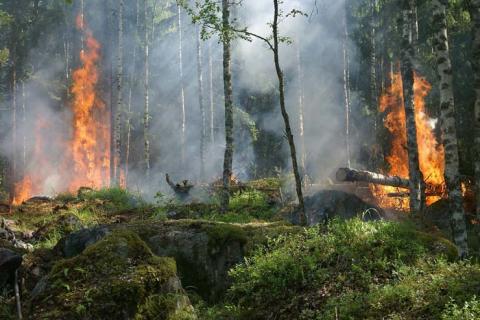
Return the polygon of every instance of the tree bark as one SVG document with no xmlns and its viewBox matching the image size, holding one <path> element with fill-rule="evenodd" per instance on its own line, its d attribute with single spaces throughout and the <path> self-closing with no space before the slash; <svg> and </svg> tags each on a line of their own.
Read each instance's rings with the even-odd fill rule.
<svg viewBox="0 0 480 320">
<path fill-rule="evenodd" d="M 276 71 L 278 79 L 278 86 L 280 98 L 280 104 L 282 116 L 285 124 L 285 130 L 290 149 L 290 153 L 292 162 L 293 173 L 295 178 L 296 190 L 299 203 L 299 218 L 300 224 L 305 225 L 306 222 L 305 210 L 302 187 L 302 182 L 297 161 L 296 148 L 290 124 L 289 116 L 286 109 L 285 98 L 285 88 L 283 72 L 281 68 L 279 54 L 279 41 L 278 22 L 280 13 L 279 8 L 279 0 L 273 0 L 274 6 L 274 15 L 272 27 L 273 35 L 273 51 Z"/>
<path fill-rule="evenodd" d="M 117 80 L 116 78 L 117 86 L 117 96 L 114 129 L 114 154 L 111 156 L 114 157 L 114 168 L 113 183 L 118 186 L 121 184 L 120 177 L 120 173 L 122 161 L 122 156 L 121 149 L 122 143 L 121 138 L 123 109 L 123 39 L 124 36 L 123 31 L 123 22 L 124 0 L 119 0 L 118 5 L 118 28 L 117 65 Z"/>
<path fill-rule="evenodd" d="M 181 117 L 181 157 L 182 167 L 186 166 L 185 165 L 185 157 L 186 129 L 186 119 L 185 96 L 185 87 L 183 67 L 183 36 L 182 15 L 181 6 L 177 4 L 178 22 L 178 30 L 179 42 L 178 53 L 179 65 L 180 87 L 180 95 Z"/>
<path fill-rule="evenodd" d="M 403 26 L 402 35 L 401 58 L 402 64 L 401 69 L 406 120 L 407 136 L 407 143 L 409 166 L 410 194 L 410 209 L 412 214 L 416 214 L 422 211 L 425 206 L 425 186 L 422 174 L 419 165 L 419 161 L 415 115 L 414 90 L 414 77 L 413 60 L 415 55 L 414 48 L 412 44 L 412 39 L 411 24 L 413 13 L 411 0 L 403 0 L 402 7 L 402 18 Z"/>
<path fill-rule="evenodd" d="M 149 91 L 150 87 L 149 80 L 150 75 L 149 74 L 150 70 L 149 61 L 149 44 L 148 21 L 148 4 L 147 0 L 144 0 L 144 115 L 143 120 L 144 130 L 144 162 L 145 174 L 146 178 L 149 178 L 150 172 L 150 134 L 149 130 L 150 125 L 149 102 Z"/>
<path fill-rule="evenodd" d="M 467 235 L 466 226 L 459 167 L 459 156 L 455 115 L 455 109 L 453 88 L 452 67 L 450 57 L 448 38 L 446 14 L 446 5 L 448 4 L 446 0 L 433 0 L 434 9 L 433 14 L 433 21 L 435 33 L 434 43 L 434 48 L 436 53 L 437 71 L 440 82 L 440 109 L 441 113 L 440 122 L 442 134 L 442 139 L 445 151 L 445 172 L 444 174 L 450 202 L 450 208 L 453 230 L 453 237 L 459 251 L 460 256 L 464 257 L 468 255 Z"/>
<path fill-rule="evenodd" d="M 133 88 L 137 80 L 136 76 L 137 64 L 137 42 L 134 43 L 133 51 L 129 83 L 128 107 L 126 119 L 126 131 L 125 160 L 124 171 L 125 169 L 125 180 L 126 186 L 128 185 L 129 165 L 130 161 L 131 143 L 131 135 L 132 129 L 131 125 L 132 111 L 132 106 Z M 136 7 L 135 36 L 137 40 L 139 32 L 140 10 L 140 0 L 136 0 Z"/>
<path fill-rule="evenodd" d="M 476 208 L 477 218 L 480 218 L 480 0 L 471 0 L 470 11 L 473 23 L 473 45 L 472 43 L 473 50 L 472 63 L 474 70 L 474 75 L 475 79 L 474 83 L 474 87 L 476 95 L 474 110 L 474 148 L 473 155 L 475 171 L 476 197 Z"/>
<path fill-rule="evenodd" d="M 203 71 L 202 65 L 203 61 L 202 54 L 202 44 L 200 28 L 197 24 L 196 28 L 197 36 L 196 42 L 197 50 L 197 73 L 198 91 L 199 105 L 201 117 L 200 148 L 200 180 L 205 179 L 205 156 L 206 134 L 206 117 L 204 101 Z"/>
<path fill-rule="evenodd" d="M 209 109 L 210 115 L 210 141 L 211 145 L 214 145 L 215 141 L 215 106 L 214 102 L 213 83 L 213 56 L 211 42 L 210 40 L 208 43 L 208 53 L 209 75 L 209 95 L 210 111 Z"/>
<path fill-rule="evenodd" d="M 296 55 L 297 60 L 298 90 L 298 101 L 299 123 L 299 132 L 301 147 L 301 151 L 300 164 L 302 171 L 303 179 L 304 183 L 307 183 L 306 158 L 305 130 L 304 111 L 304 103 L 305 97 L 303 84 L 304 80 L 304 76 L 303 72 L 302 63 L 301 48 L 299 40 L 296 47 L 297 52 Z"/>
<path fill-rule="evenodd" d="M 377 30 L 376 32 L 377 20 L 377 0 L 370 0 L 371 12 L 372 17 L 370 23 L 370 98 L 371 108 L 376 112 L 378 109 L 378 97 L 377 78 L 377 74 L 376 70 L 377 66 L 377 59 L 376 48 L 377 50 L 376 40 Z M 378 117 L 375 115 L 375 131 L 375 135 L 377 135 L 379 126 L 378 122 Z"/>
<path fill-rule="evenodd" d="M 224 157 L 223 176 L 223 190 L 221 200 L 221 211 L 225 213 L 228 209 L 230 198 L 230 187 L 232 175 L 233 159 L 233 146 L 234 142 L 233 133 L 233 93 L 231 67 L 231 36 L 228 31 L 230 26 L 230 9 L 228 0 L 222 0 L 222 25 L 224 32 L 222 36 L 223 50 L 223 70 L 224 88 L 225 110 L 225 134 L 226 144 Z"/>
<path fill-rule="evenodd" d="M 344 88 L 345 114 L 345 136 L 346 158 L 346 163 L 348 167 L 351 167 L 351 156 L 350 133 L 350 118 L 351 114 L 350 105 L 349 75 L 349 63 L 348 40 L 347 12 L 347 2 L 345 2 L 344 28 L 344 35 L 342 44 L 343 46 L 343 74 Z"/>
<path fill-rule="evenodd" d="M 410 184 L 409 180 L 401 178 L 397 176 L 388 176 L 381 174 L 367 171 L 363 171 L 347 168 L 341 168 L 337 170 L 336 176 L 336 180 L 340 182 L 364 182 L 395 187 L 400 188 L 409 188 Z"/>
</svg>

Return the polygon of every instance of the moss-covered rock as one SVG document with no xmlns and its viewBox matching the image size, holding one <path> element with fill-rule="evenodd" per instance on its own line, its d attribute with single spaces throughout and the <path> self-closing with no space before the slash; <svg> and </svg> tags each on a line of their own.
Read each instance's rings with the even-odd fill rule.
<svg viewBox="0 0 480 320">
<path fill-rule="evenodd" d="M 184 293 L 176 273 L 176 262 L 171 258 L 155 256 L 144 242 L 133 231 L 119 230 L 110 234 L 103 239 L 88 247 L 79 255 L 73 258 L 58 261 L 44 280 L 39 286 L 44 286 L 36 291 L 36 296 L 32 297 L 30 319 L 153 319 L 148 312 L 152 300 L 157 299 L 170 302 L 170 308 L 162 316 L 154 319 L 182 319 L 174 317 L 178 314 L 187 314 L 193 318 L 195 317 L 190 304 Z"/>
</svg>

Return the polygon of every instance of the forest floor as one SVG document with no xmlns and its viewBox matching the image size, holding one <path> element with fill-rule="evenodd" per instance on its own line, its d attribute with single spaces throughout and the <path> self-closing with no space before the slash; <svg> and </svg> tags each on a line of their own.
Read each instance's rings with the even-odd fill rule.
<svg viewBox="0 0 480 320">
<path fill-rule="evenodd" d="M 364 211 L 361 202 L 342 199 L 328 208 L 337 212 L 336 216 L 306 229 L 292 224 L 294 208 L 288 204 L 275 179 L 256 182 L 233 196 L 228 214 L 220 214 L 213 193 L 209 203 L 184 203 L 158 194 L 155 203 L 148 203 L 139 196 L 121 189 L 83 190 L 77 195 L 63 194 L 53 198 L 34 198 L 0 216 L 2 223 L 0 234 L 0 272 L 0 319 L 17 319 L 12 270 L 1 260 L 6 250 L 21 257 L 23 261 L 18 273 L 20 280 L 22 313 L 28 319 L 480 319 L 480 266 L 475 259 L 458 262 L 456 249 L 442 230 L 441 220 L 398 219 L 398 215 L 392 215 L 397 221 L 370 219 L 350 212 L 357 210 Z M 306 201 L 313 207 L 321 204 L 314 197 Z"/>
</svg>

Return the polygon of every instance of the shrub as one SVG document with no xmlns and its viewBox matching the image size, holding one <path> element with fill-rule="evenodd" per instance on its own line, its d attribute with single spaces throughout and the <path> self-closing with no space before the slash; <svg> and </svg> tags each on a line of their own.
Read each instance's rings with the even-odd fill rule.
<svg viewBox="0 0 480 320">
<path fill-rule="evenodd" d="M 439 319 L 446 308 L 450 298 L 461 304 L 470 299 L 480 288 L 480 266 L 467 262 L 452 262 L 456 257 L 456 248 L 445 239 L 419 232 L 411 225 L 403 223 L 383 222 L 364 223 L 359 220 L 333 221 L 327 226 L 307 229 L 304 233 L 271 240 L 267 246 L 259 249 L 249 259 L 229 272 L 234 281 L 228 294 L 230 301 L 242 309 L 243 318 L 262 319 L 273 314 L 275 319 L 334 319 L 337 315 L 342 319 Z"/>
</svg>

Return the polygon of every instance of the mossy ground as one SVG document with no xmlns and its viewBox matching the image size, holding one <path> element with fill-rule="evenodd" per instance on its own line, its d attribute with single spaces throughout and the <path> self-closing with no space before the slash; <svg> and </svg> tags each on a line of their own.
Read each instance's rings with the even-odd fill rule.
<svg viewBox="0 0 480 320">
<path fill-rule="evenodd" d="M 69 319 L 115 319 L 127 316 L 133 319 L 156 319 L 154 315 L 168 312 L 170 319 L 195 319 L 184 292 L 162 291 L 169 279 L 176 275 L 176 264 L 195 279 L 184 278 L 185 282 L 198 284 L 196 291 L 188 289 L 199 319 L 335 319 L 418 319 L 467 320 L 480 318 L 480 304 L 477 297 L 480 291 L 480 266 L 474 261 L 456 261 L 456 248 L 438 232 L 418 229 L 413 222 L 387 222 L 335 221 L 327 225 L 305 229 L 293 226 L 277 218 L 285 207 L 272 200 L 278 191 L 259 191 L 250 186 L 247 190 L 234 194 L 228 213 L 220 215 L 217 202 L 181 204 L 174 201 L 152 205 L 121 189 L 90 191 L 78 196 L 65 194 L 40 207 L 34 204 L 20 206 L 8 219 L 15 220 L 19 233 L 44 228 L 44 234 L 35 242 L 36 252 L 25 256 L 25 266 L 42 263 L 49 274 L 49 287 L 32 304 L 35 320 L 68 316 Z M 144 241 L 159 234 L 159 230 L 166 232 L 190 231 L 201 232 L 208 236 L 208 254 L 214 256 L 233 243 L 239 244 L 246 261 L 229 271 L 232 282 L 228 294 L 210 301 L 198 294 L 199 290 L 209 291 L 212 286 L 206 281 L 198 283 L 203 271 L 190 263 L 191 257 L 161 258 L 154 255 Z M 60 238 L 77 229 L 74 224 L 63 225 L 58 222 L 67 217 L 75 217 L 83 228 L 101 224 L 110 225 L 114 234 L 88 248 L 80 256 L 61 261 L 51 249 Z M 278 190 L 278 179 L 255 182 L 261 190 Z M 15 309 L 12 298 L 0 298 L 5 303 L 0 310 L 0 317 Z M 167 213 L 175 211 L 175 220 L 168 219 Z M 186 305 L 174 310 L 174 302 Z"/>
<path fill-rule="evenodd" d="M 58 261 L 53 267 L 48 276 L 47 285 L 44 292 L 33 300 L 33 318 L 38 319 L 52 319 L 60 317 L 71 319 L 118 319 L 123 318 L 152 319 L 149 315 L 152 297 L 160 297 L 164 300 L 163 304 L 171 303 L 164 315 L 157 319 L 169 319 L 177 310 L 177 300 L 171 299 L 170 294 L 184 296 L 180 288 L 176 288 L 172 284 L 176 277 L 176 268 L 175 261 L 170 258 L 154 256 L 148 247 L 135 233 L 124 231 L 116 231 L 96 244 L 89 247 L 80 255 L 71 259 Z"/>
</svg>

